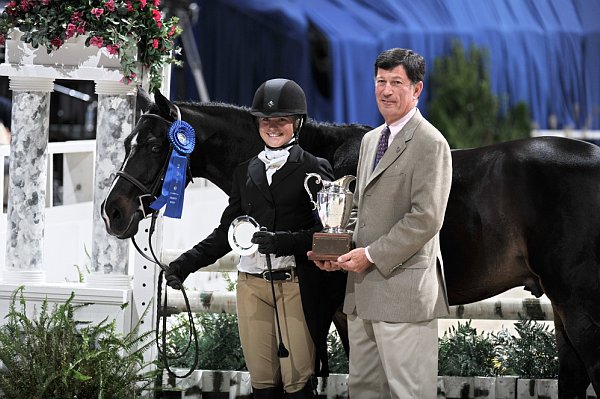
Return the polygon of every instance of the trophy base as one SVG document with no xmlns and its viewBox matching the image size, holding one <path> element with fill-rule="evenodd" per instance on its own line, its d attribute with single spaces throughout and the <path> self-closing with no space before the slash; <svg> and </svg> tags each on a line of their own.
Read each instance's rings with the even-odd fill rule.
<svg viewBox="0 0 600 399">
<path fill-rule="evenodd" d="M 348 252 L 352 249 L 352 235 L 349 233 L 314 233 L 313 238 L 312 255 L 308 257 L 311 260 L 317 260 L 321 261 L 330 260 L 336 260 L 339 256 Z"/>
</svg>

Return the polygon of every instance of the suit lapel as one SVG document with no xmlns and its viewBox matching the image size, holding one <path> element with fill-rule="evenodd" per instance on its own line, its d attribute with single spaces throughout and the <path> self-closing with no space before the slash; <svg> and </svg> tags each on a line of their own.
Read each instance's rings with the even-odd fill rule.
<svg viewBox="0 0 600 399">
<path fill-rule="evenodd" d="M 412 138 L 418 125 L 420 124 L 422 117 L 418 109 L 415 114 L 406 124 L 397 135 L 396 135 L 378 164 L 369 177 L 367 182 L 367 186 L 397 160 L 407 147 L 408 143 Z M 376 149 L 380 134 L 376 134 L 376 143 L 369 148 L 371 165 L 373 165 Z M 382 126 L 377 133 L 381 133 L 383 126 Z"/>
</svg>

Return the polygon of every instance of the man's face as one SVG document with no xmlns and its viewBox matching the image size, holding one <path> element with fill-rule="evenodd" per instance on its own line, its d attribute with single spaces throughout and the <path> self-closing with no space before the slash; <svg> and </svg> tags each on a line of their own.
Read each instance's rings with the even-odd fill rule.
<svg viewBox="0 0 600 399">
<path fill-rule="evenodd" d="M 379 110 L 385 121 L 388 125 L 397 121 L 408 113 L 416 104 L 423 87 L 423 82 L 412 84 L 409 79 L 403 66 L 400 65 L 390 70 L 378 69 L 377 75 L 375 79 L 375 91 L 376 99 Z"/>
<path fill-rule="evenodd" d="M 295 118 L 292 116 L 283 116 L 281 117 L 271 117 L 273 118 L 261 117 L 258 118 L 258 123 L 260 135 L 265 144 L 274 148 L 282 146 L 288 143 L 293 138 L 294 124 Z"/>
</svg>

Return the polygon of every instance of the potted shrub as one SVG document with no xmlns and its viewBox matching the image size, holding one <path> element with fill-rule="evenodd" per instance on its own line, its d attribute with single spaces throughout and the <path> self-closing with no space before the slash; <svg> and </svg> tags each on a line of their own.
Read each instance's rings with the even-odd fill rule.
<svg viewBox="0 0 600 399">
<path fill-rule="evenodd" d="M 72 305 L 73 295 L 63 304 L 50 307 L 45 300 L 35 317 L 29 317 L 23 293 L 24 287 L 20 287 L 13 294 L 8 314 L 0 328 L 0 360 L 2 367 L 0 374 L 0 389 L 6 399 L 85 398 L 133 398 L 149 388 L 160 371 L 154 364 L 145 364 L 142 353 L 155 343 L 151 338 L 152 331 L 138 336 L 139 325 L 133 328 L 131 332 L 124 336 L 115 331 L 115 323 L 105 320 L 97 324 L 79 321 L 74 318 L 75 311 L 86 305 Z M 18 295 L 20 306 L 16 305 Z"/>
<path fill-rule="evenodd" d="M 556 396 L 558 391 L 558 353 L 555 335 L 548 324 L 540 323 L 534 320 L 521 319 L 514 324 L 517 336 L 511 335 L 504 331 L 495 336 L 498 367 L 507 372 L 518 375 L 517 386 L 517 397 L 524 398 L 543 396 L 550 397 Z"/>
<path fill-rule="evenodd" d="M 181 33 L 181 28 L 177 26 L 178 17 L 164 19 L 158 8 L 159 0 L 115 0 L 93 1 L 67 0 L 12 0 L 7 3 L 0 17 L 0 45 L 11 39 L 22 41 L 34 49 L 42 47 L 50 54 L 79 39 L 84 39 L 78 48 L 87 47 L 103 49 L 107 54 L 118 57 L 125 83 L 138 82 L 145 72 L 148 76 L 150 91 L 161 86 L 162 66 L 171 63 L 178 63 L 173 54 L 179 52 L 174 43 L 174 38 Z"/>
<path fill-rule="evenodd" d="M 489 334 L 478 333 L 469 320 L 463 324 L 459 321 L 456 326 L 451 326 L 438 341 L 438 375 L 443 376 L 440 381 L 441 387 L 447 397 L 474 397 L 477 391 L 477 398 L 494 397 L 489 395 L 495 392 L 495 379 L 496 371 L 494 367 L 494 343 Z"/>
</svg>

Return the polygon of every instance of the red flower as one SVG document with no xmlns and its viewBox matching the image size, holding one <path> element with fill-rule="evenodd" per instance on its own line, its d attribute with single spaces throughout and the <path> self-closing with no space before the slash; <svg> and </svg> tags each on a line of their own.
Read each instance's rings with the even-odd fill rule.
<svg viewBox="0 0 600 399">
<path fill-rule="evenodd" d="M 159 40 L 155 38 L 155 39 L 152 40 L 152 47 L 156 49 L 158 48 L 159 44 Z"/>
<path fill-rule="evenodd" d="M 89 46 L 95 46 L 99 48 L 102 48 L 104 44 L 103 42 L 103 38 L 98 36 L 93 36 L 90 40 L 89 44 L 91 45 Z"/>
<path fill-rule="evenodd" d="M 69 23 L 65 32 L 65 36 L 67 39 L 73 37 L 76 31 L 77 27 L 75 24 L 71 23 Z"/>
<path fill-rule="evenodd" d="M 162 17 L 162 15 L 160 11 L 156 9 L 153 9 L 151 10 L 153 19 L 158 22 L 161 21 Z"/>
<path fill-rule="evenodd" d="M 80 22 L 83 16 L 83 12 L 81 11 L 77 11 L 72 14 L 70 19 L 72 23 L 76 24 L 76 23 Z"/>
<path fill-rule="evenodd" d="M 59 37 L 56 37 L 52 39 L 51 38 L 50 42 L 53 47 L 58 48 L 62 46 L 63 42 Z"/>
<path fill-rule="evenodd" d="M 160 1 L 161 0 L 153 0 L 153 4 L 155 8 L 156 7 L 159 5 Z"/>
<path fill-rule="evenodd" d="M 0 35 L 0 45 L 4 45 L 6 40 L 6 37 L 4 35 Z"/>
<path fill-rule="evenodd" d="M 129 84 L 135 80 L 137 76 L 135 73 L 131 73 L 131 75 L 127 77 L 124 76 L 121 80 L 121 82 L 125 84 Z"/>
<path fill-rule="evenodd" d="M 86 25 L 84 21 L 77 26 L 76 31 L 79 34 L 84 34 L 85 32 L 85 27 Z"/>
<path fill-rule="evenodd" d="M 139 0 L 140 5 L 141 3 L 141 8 L 144 8 L 146 6 L 147 2 L 147 0 Z"/>
<path fill-rule="evenodd" d="M 134 10 L 131 0 L 127 0 L 126 3 L 126 7 L 128 12 L 133 12 Z"/>
<path fill-rule="evenodd" d="M 29 0 L 21 0 L 20 7 L 23 10 L 21 11 L 25 11 L 25 12 L 29 10 L 30 4 Z"/>
<path fill-rule="evenodd" d="M 113 12 L 115 11 L 115 5 L 114 0 L 109 0 L 104 3 L 104 5 L 108 11 Z"/>
<path fill-rule="evenodd" d="M 104 9 L 102 8 L 92 8 L 91 13 L 92 15 L 96 16 L 96 17 L 98 20 L 103 13 L 104 13 Z"/>
<path fill-rule="evenodd" d="M 169 38 L 170 37 L 174 35 L 176 30 L 176 26 L 174 24 L 173 27 L 172 25 L 169 31 L 168 34 Z"/>
<path fill-rule="evenodd" d="M 108 53 L 112 55 L 116 55 L 118 54 L 119 46 L 120 48 L 119 44 L 112 44 L 107 46 L 106 46 Z"/>
</svg>

